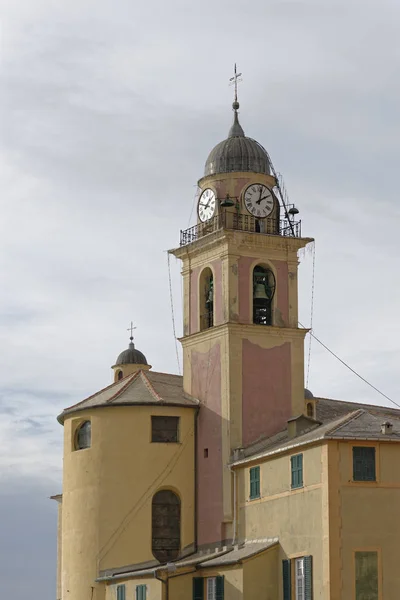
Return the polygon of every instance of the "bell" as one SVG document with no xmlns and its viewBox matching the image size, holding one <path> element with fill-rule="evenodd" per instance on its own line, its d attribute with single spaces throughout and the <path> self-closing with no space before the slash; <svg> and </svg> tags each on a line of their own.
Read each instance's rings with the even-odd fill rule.
<svg viewBox="0 0 400 600">
<path fill-rule="evenodd" d="M 255 286 L 254 295 L 254 299 L 267 300 L 268 300 L 268 297 L 266 293 L 265 285 L 261 283 L 257 283 Z"/>
</svg>

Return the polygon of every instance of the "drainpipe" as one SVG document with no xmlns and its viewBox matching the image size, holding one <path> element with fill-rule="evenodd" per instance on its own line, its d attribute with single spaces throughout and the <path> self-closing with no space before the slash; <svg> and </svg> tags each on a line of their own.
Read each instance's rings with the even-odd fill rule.
<svg viewBox="0 0 400 600">
<path fill-rule="evenodd" d="M 168 572 L 167 575 L 166 580 L 165 580 L 157 575 L 157 571 L 155 569 L 154 576 L 154 577 L 165 585 L 165 595 L 164 600 L 169 600 L 169 595 L 168 576 Z"/>
<path fill-rule="evenodd" d="M 237 476 L 236 472 L 232 467 L 231 465 L 228 465 L 229 469 L 233 475 L 233 529 L 232 545 L 233 547 L 236 543 L 237 533 Z"/>
</svg>

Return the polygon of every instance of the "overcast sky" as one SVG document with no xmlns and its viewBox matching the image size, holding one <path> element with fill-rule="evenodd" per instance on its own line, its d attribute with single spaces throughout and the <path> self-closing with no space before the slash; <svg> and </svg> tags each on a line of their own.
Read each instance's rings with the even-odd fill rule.
<svg viewBox="0 0 400 600">
<path fill-rule="evenodd" d="M 299 207 L 305 235 L 316 237 L 314 331 L 320 339 L 394 400 L 400 401 L 398 369 L 400 342 L 398 255 L 400 211 L 398 193 L 398 164 L 400 159 L 399 0 L 255 0 L 149 1 L 140 3 L 128 0 L 1 0 L 1 92 L 0 341 L 0 575 L 3 598 L 55 600 L 56 505 L 46 498 L 61 491 L 61 462 L 62 427 L 55 422 L 58 412 L 111 382 L 110 366 L 129 340 L 126 330 L 132 318 L 137 325 L 136 343 L 156 370 L 178 373 L 172 327 L 166 250 L 179 244 L 179 231 L 194 222 L 193 200 L 208 152 L 227 135 L 231 122 L 232 89 L 227 85 L 236 60 L 244 78 L 239 91 L 241 123 L 246 133 L 267 147 L 277 170 L 282 173 L 291 201 Z M 311 354 L 309 386 L 316 395 L 381 404 L 381 398 L 314 342 Z M 300 318 L 305 327 L 310 325 L 312 254 L 305 252 L 300 269 Z M 171 258 L 171 271 L 178 336 L 181 331 L 181 290 L 179 265 Z"/>
</svg>

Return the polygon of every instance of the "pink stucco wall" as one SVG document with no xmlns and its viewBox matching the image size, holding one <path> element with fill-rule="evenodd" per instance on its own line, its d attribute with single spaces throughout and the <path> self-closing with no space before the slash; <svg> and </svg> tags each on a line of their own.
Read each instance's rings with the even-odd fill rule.
<svg viewBox="0 0 400 600">
<path fill-rule="evenodd" d="M 277 295 L 277 306 L 281 313 L 281 317 L 286 325 L 288 325 L 289 317 L 289 299 L 288 276 L 288 264 L 283 261 L 271 261 L 276 270 L 277 278 L 277 287 L 276 291 Z"/>
<path fill-rule="evenodd" d="M 243 445 L 247 446 L 262 437 L 273 434 L 285 428 L 291 415 L 291 346 L 289 342 L 269 349 L 265 349 L 245 339 L 242 348 L 242 363 L 243 367 L 242 378 L 242 429 Z"/>
<path fill-rule="evenodd" d="M 251 296 L 252 274 L 252 267 L 257 259 L 254 257 L 245 257 L 241 256 L 238 261 L 239 285 L 239 323 L 251 323 L 251 314 L 252 312 L 250 302 Z M 276 307 L 279 309 L 281 318 L 285 324 L 288 324 L 289 307 L 288 290 L 288 266 L 286 262 L 282 261 L 271 261 L 276 270 L 276 292 L 277 296 L 276 301 Z M 276 319 L 276 324 L 281 324 L 280 320 Z M 262 260 L 259 261 L 262 265 Z"/>
<path fill-rule="evenodd" d="M 192 269 L 190 276 L 190 291 L 189 295 L 190 301 L 189 311 L 190 315 L 189 318 L 190 328 L 189 333 L 191 334 L 196 333 L 199 329 L 198 323 L 199 323 L 198 309 L 199 309 L 198 297 L 199 291 L 199 276 L 200 270 L 197 266 L 197 268 Z"/>
<path fill-rule="evenodd" d="M 197 445 L 197 532 L 199 545 L 208 544 L 221 540 L 221 533 L 223 517 L 222 459 L 221 373 L 220 345 L 216 344 L 208 353 L 192 352 L 192 394 L 202 402 L 198 418 Z M 204 456 L 204 449 L 208 449 L 208 457 Z"/>
<path fill-rule="evenodd" d="M 214 303 L 215 301 L 214 310 L 214 325 L 220 325 L 223 321 L 222 295 L 222 265 L 221 260 L 216 260 L 211 263 L 212 267 L 213 267 L 215 280 L 214 281 Z"/>
</svg>

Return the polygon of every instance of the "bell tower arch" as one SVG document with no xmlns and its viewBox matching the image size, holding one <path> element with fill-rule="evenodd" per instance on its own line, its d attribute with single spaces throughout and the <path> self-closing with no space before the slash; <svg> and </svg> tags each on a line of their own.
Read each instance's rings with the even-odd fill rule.
<svg viewBox="0 0 400 600">
<path fill-rule="evenodd" d="M 233 124 L 226 139 L 215 146 L 206 160 L 204 175 L 198 182 L 200 189 L 197 225 L 181 233 L 180 247 L 170 251 L 181 260 L 184 292 L 183 357 L 184 390 L 202 403 L 198 419 L 197 454 L 198 476 L 198 542 L 200 546 L 230 540 L 232 533 L 232 487 L 231 474 L 227 466 L 233 449 L 244 447 L 285 428 L 288 418 L 304 413 L 304 338 L 307 331 L 298 327 L 298 291 L 297 287 L 298 253 L 311 239 L 301 237 L 301 223 L 294 220 L 295 209 L 289 214 L 278 193 L 278 184 L 267 152 L 256 140 L 246 137 L 239 121 L 239 104 L 235 97 Z M 207 299 L 212 301 L 212 317 L 205 328 L 201 325 Z"/>
</svg>

